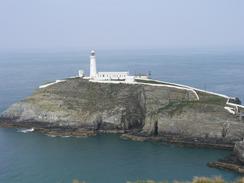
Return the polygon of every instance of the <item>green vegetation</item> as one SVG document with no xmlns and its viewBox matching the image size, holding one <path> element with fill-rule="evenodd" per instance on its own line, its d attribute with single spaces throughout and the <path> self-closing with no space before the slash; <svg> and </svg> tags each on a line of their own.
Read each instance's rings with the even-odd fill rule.
<svg viewBox="0 0 244 183">
<path fill-rule="evenodd" d="M 200 102 L 210 104 L 225 106 L 225 105 L 227 101 L 227 99 L 223 97 L 212 94 L 207 93 L 200 91 L 196 90 L 197 93 L 199 97 L 200 101 Z"/>
<path fill-rule="evenodd" d="M 173 102 L 169 102 L 169 104 L 163 107 L 159 108 L 158 112 L 160 113 L 161 112 L 166 112 L 171 116 L 172 116 L 177 113 L 181 113 L 184 107 L 191 107 L 195 104 L 199 102 L 191 101 L 181 101 L 183 102 L 175 101 L 171 101 Z"/>
<path fill-rule="evenodd" d="M 215 108 L 219 106 L 223 107 L 224 105 L 224 104 L 221 98 L 213 96 L 214 97 L 210 97 L 209 100 L 190 101 L 171 101 L 166 105 L 158 109 L 158 113 L 162 112 L 166 112 L 171 116 L 182 113 L 184 109 L 194 109 L 200 111 L 214 111 Z"/>
<path fill-rule="evenodd" d="M 194 177 L 192 181 L 173 181 L 173 183 L 244 183 L 244 178 L 241 178 L 235 181 L 231 181 L 231 182 L 226 181 L 220 177 L 215 177 L 211 178 L 207 177 Z M 126 182 L 129 183 L 168 183 L 168 181 L 161 181 L 145 180 L 139 181 L 141 180 L 133 182 Z"/>
<path fill-rule="evenodd" d="M 215 177 L 211 178 L 207 177 L 195 177 L 191 180 L 193 181 L 173 181 L 173 183 L 244 183 L 244 177 L 241 178 L 234 181 L 226 181 L 220 177 Z M 127 183 L 170 183 L 167 181 L 162 181 L 146 180 L 138 180 L 136 181 L 127 181 Z M 87 182 L 76 180 L 76 179 L 71 183 L 85 183 Z"/>
<path fill-rule="evenodd" d="M 224 106 L 226 104 L 227 100 L 226 98 L 212 94 L 211 94 L 197 90 L 195 90 L 198 95 L 200 100 L 199 102 L 202 103 L 218 105 Z M 140 79 L 136 79 L 136 81 L 141 83 L 158 84 L 165 84 L 173 86 L 180 86 L 176 84 L 171 84 L 158 81 L 152 80 L 146 80 Z M 184 103 L 183 105 L 185 105 Z"/>
</svg>

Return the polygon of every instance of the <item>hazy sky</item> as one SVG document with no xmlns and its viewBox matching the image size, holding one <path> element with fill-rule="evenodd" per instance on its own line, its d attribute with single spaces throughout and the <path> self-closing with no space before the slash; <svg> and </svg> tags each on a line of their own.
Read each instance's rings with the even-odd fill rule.
<svg viewBox="0 0 244 183">
<path fill-rule="evenodd" d="M 108 49 L 112 48 L 117 49 L 163 48 L 216 47 L 244 47 L 244 0 L 0 0 L 0 50 L 11 49 L 80 49 L 85 48 Z"/>
</svg>

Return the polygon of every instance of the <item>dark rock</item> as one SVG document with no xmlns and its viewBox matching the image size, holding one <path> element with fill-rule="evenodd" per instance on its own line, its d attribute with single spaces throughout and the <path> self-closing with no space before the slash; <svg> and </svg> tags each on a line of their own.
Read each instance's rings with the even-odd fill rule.
<svg viewBox="0 0 244 183">
<path fill-rule="evenodd" d="M 240 99 L 237 97 L 232 97 L 234 98 L 230 98 L 229 101 L 231 103 L 237 104 L 241 105 L 242 104 Z"/>
<path fill-rule="evenodd" d="M 237 164 L 224 162 L 218 161 L 214 162 L 209 162 L 208 165 L 210 167 L 221 169 L 224 169 L 234 171 L 238 173 L 239 173 L 243 174 L 244 172 L 244 166 L 239 165 Z"/>
<path fill-rule="evenodd" d="M 239 141 L 241 142 L 236 142 L 234 148 L 234 153 L 239 161 L 244 164 L 244 141 Z"/>
</svg>

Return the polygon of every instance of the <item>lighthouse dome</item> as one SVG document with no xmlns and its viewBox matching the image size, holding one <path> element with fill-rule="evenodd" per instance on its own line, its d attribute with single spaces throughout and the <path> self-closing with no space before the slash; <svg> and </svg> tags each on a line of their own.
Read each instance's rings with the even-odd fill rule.
<svg viewBox="0 0 244 183">
<path fill-rule="evenodd" d="M 91 52 L 91 56 L 95 56 L 95 50 L 92 50 Z"/>
</svg>

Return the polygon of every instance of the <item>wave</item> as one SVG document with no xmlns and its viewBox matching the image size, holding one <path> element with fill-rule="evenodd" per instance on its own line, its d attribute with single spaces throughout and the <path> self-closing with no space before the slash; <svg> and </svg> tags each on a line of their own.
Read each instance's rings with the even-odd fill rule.
<svg viewBox="0 0 244 183">
<path fill-rule="evenodd" d="M 62 136 L 58 135 L 46 134 L 48 137 L 53 137 L 53 138 L 55 137 L 68 138 L 72 136 Z"/>
<path fill-rule="evenodd" d="M 69 138 L 71 136 L 60 136 L 63 138 Z"/>
<path fill-rule="evenodd" d="M 29 128 L 31 129 L 18 129 L 17 132 L 27 133 L 35 131 L 34 130 L 34 128 Z"/>
<path fill-rule="evenodd" d="M 48 137 L 53 137 L 53 138 L 58 136 L 54 135 L 47 134 Z"/>
</svg>

